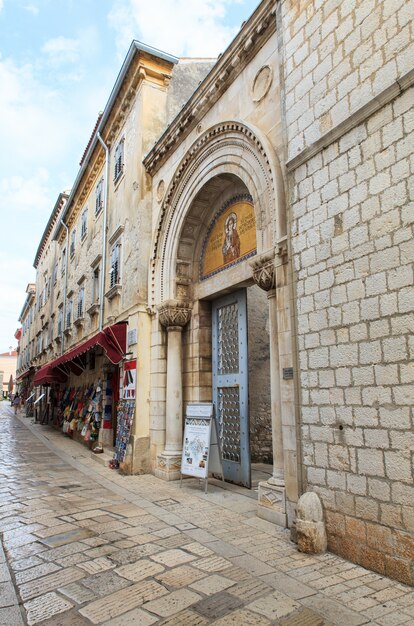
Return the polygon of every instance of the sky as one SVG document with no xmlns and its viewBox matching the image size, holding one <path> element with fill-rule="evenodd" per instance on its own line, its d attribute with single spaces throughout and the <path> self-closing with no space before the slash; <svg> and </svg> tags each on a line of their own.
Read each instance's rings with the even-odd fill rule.
<svg viewBox="0 0 414 626">
<path fill-rule="evenodd" d="M 25 301 L 27 284 L 35 281 L 34 258 L 41 237 L 59 193 L 71 187 L 79 169 L 79 162 L 99 114 L 104 107 L 133 38 L 177 56 L 215 57 L 225 49 L 258 4 L 260 0 L 0 0 L 0 353 L 17 345 L 14 334 L 19 325 L 18 319 Z"/>
</svg>

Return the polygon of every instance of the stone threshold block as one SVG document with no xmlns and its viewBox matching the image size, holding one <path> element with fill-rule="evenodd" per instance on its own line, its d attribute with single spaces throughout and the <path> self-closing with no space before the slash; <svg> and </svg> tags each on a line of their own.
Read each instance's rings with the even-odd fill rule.
<svg viewBox="0 0 414 626">
<path fill-rule="evenodd" d="M 287 528 L 286 499 L 286 487 L 274 485 L 266 481 L 264 482 L 259 482 L 258 489 L 258 507 L 257 514 L 259 518 L 264 519 L 277 525 L 282 527 Z"/>
</svg>

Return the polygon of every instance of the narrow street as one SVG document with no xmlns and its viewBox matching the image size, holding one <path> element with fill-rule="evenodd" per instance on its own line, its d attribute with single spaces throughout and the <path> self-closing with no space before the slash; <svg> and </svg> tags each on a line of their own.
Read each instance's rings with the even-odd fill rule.
<svg viewBox="0 0 414 626">
<path fill-rule="evenodd" d="M 4 551 L 0 550 L 0 625 L 38 624 L 56 626 L 103 624 L 118 626 L 161 624 L 172 626 L 243 625 L 323 626 L 329 624 L 348 626 L 367 624 L 393 626 L 414 624 L 414 590 L 357 566 L 329 553 L 316 557 L 300 554 L 286 532 L 256 517 L 256 500 L 249 495 L 212 486 L 206 497 L 195 480 L 187 480 L 181 490 L 178 483 L 166 483 L 150 475 L 123 477 L 92 458 L 87 450 L 46 426 L 32 424 L 30 419 L 14 416 L 8 402 L 0 403 L 0 534 Z"/>
</svg>

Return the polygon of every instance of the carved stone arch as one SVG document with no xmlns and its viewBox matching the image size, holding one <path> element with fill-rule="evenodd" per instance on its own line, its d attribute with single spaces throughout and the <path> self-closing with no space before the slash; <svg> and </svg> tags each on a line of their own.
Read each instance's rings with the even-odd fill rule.
<svg viewBox="0 0 414 626">
<path fill-rule="evenodd" d="M 154 234 L 150 273 L 150 304 L 154 306 L 168 299 L 176 299 L 175 286 L 177 251 L 184 223 L 194 200 L 205 185 L 218 176 L 234 176 L 242 182 L 252 197 L 256 215 L 257 241 L 257 250 L 259 254 L 275 247 L 278 240 L 285 236 L 285 213 L 284 188 L 280 165 L 276 153 L 266 138 L 260 136 L 260 132 L 239 121 L 228 121 L 213 126 L 194 142 L 180 163 L 169 185 L 162 204 L 156 230 Z"/>
</svg>

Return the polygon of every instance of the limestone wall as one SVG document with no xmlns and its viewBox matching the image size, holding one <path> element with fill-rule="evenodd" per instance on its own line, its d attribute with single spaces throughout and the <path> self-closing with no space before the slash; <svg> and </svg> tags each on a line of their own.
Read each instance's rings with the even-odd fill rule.
<svg viewBox="0 0 414 626">
<path fill-rule="evenodd" d="M 350 113 L 365 105 L 398 78 L 414 68 L 413 3 L 409 0 L 316 0 L 284 0 L 281 4 L 280 26 L 283 31 L 284 47 L 284 68 L 286 95 L 285 108 L 289 158 L 293 158 L 305 147 L 349 117 Z"/>
<path fill-rule="evenodd" d="M 305 484 L 319 493 L 326 508 L 330 549 L 369 568 L 412 584 L 414 580 L 413 559 L 414 550 L 413 417 L 414 391 L 413 344 L 413 172 L 414 120 L 413 116 L 414 88 L 390 94 L 365 114 L 365 119 L 312 154 L 299 167 L 290 166 L 291 223 L 290 230 L 295 276 L 303 464 Z M 409 2 L 308 2 L 301 12 L 293 10 L 293 3 L 285 2 L 286 36 L 286 113 L 290 156 L 297 155 L 298 148 L 313 143 L 326 129 L 325 124 L 334 131 L 350 112 L 390 85 L 414 66 Z"/>
</svg>

